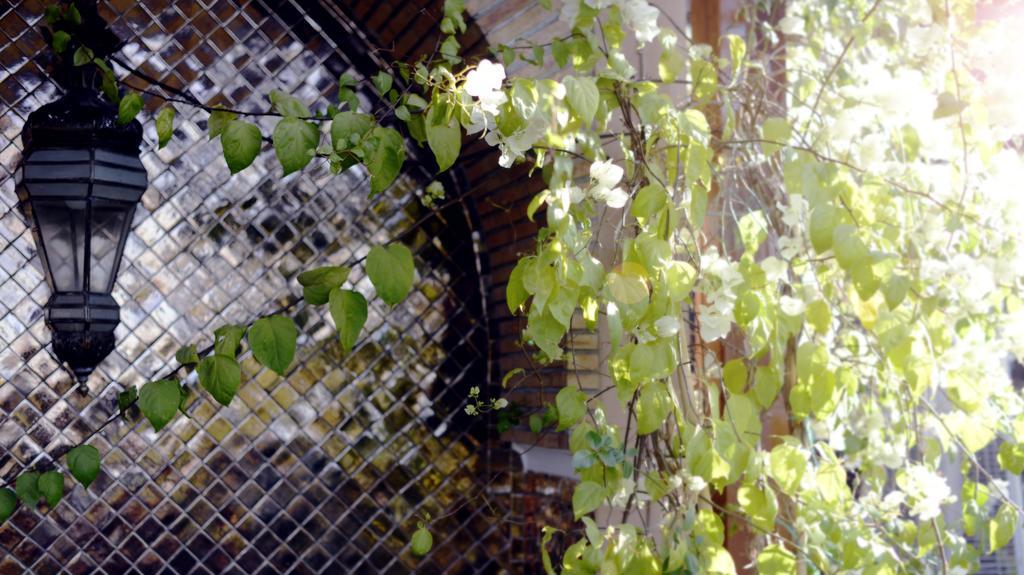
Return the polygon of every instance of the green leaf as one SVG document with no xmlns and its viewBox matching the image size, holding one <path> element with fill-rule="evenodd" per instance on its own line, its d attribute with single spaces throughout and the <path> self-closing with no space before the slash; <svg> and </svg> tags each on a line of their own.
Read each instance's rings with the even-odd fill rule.
<svg viewBox="0 0 1024 575">
<path fill-rule="evenodd" d="M 690 63 L 690 74 L 693 94 L 699 102 L 704 102 L 714 96 L 718 89 L 717 77 L 718 73 L 715 67 L 708 61 L 701 59 L 693 59 Z"/>
<path fill-rule="evenodd" d="M 1012 443 L 1009 441 L 1005 441 L 999 446 L 998 457 L 998 461 L 1001 467 L 1006 471 L 1014 475 L 1019 475 L 1024 472 L 1024 444 Z"/>
<path fill-rule="evenodd" d="M 543 428 L 543 421 L 541 417 L 536 414 L 532 414 L 529 418 L 528 422 L 531 432 L 536 433 L 540 433 Z"/>
<path fill-rule="evenodd" d="M 1017 511 L 1007 502 L 1002 504 L 996 515 L 989 523 L 988 528 L 990 553 L 994 552 L 1001 548 L 1010 542 L 1017 527 L 1018 519 Z"/>
<path fill-rule="evenodd" d="M 729 34 L 725 37 L 728 42 L 732 68 L 733 84 L 739 75 L 746 55 L 746 44 L 743 38 L 734 34 Z"/>
<path fill-rule="evenodd" d="M 522 306 L 530 295 L 526 289 L 523 282 L 523 277 L 527 268 L 535 260 L 528 258 L 524 258 L 519 260 L 517 264 L 511 273 L 506 288 L 506 298 L 509 311 L 514 314 L 519 311 Z"/>
<path fill-rule="evenodd" d="M 646 185 L 638 191 L 631 205 L 630 212 L 642 222 L 646 219 L 649 219 L 662 210 L 668 200 L 668 195 L 664 188 L 658 183 Z"/>
<path fill-rule="evenodd" d="M 830 307 L 824 300 L 816 300 L 807 305 L 806 316 L 808 321 L 820 335 L 827 332 L 831 325 L 832 319 Z"/>
<path fill-rule="evenodd" d="M 181 397 L 181 389 L 179 383 L 173 380 L 160 380 L 147 383 L 140 389 L 138 405 L 143 414 L 150 422 L 156 431 L 159 431 L 167 425 L 177 412 Z"/>
<path fill-rule="evenodd" d="M 870 264 L 870 254 L 867 247 L 857 234 L 856 228 L 848 223 L 836 227 L 833 233 L 833 245 L 837 261 L 844 270 L 851 271 L 857 268 Z"/>
<path fill-rule="evenodd" d="M 99 452 L 95 447 L 88 445 L 80 445 L 71 449 L 67 454 L 67 462 L 68 468 L 73 477 L 81 483 L 86 489 L 98 476 L 101 462 Z"/>
<path fill-rule="evenodd" d="M 426 555 L 431 550 L 433 543 L 433 538 L 431 533 L 425 526 L 421 526 L 413 533 L 411 549 L 414 555 L 422 557 Z"/>
<path fill-rule="evenodd" d="M 320 305 L 328 303 L 330 294 L 333 289 L 341 286 L 346 280 L 350 272 L 349 267 L 339 266 L 326 266 L 301 273 L 298 277 L 299 282 L 303 286 L 303 297 L 309 304 Z"/>
<path fill-rule="evenodd" d="M 642 435 L 652 433 L 660 428 L 672 410 L 671 397 L 664 380 L 646 382 L 641 388 L 636 408 L 637 426 L 637 434 Z"/>
<path fill-rule="evenodd" d="M 12 516 L 16 508 L 17 502 L 17 496 L 15 492 L 8 488 L 2 488 L 0 491 L 0 525 L 2 525 L 8 518 Z"/>
<path fill-rule="evenodd" d="M 241 382 L 241 373 L 239 364 L 231 357 L 217 354 L 204 358 L 197 368 L 200 383 L 221 405 L 228 406 L 236 394 Z M 174 407 L 177 409 L 177 402 Z"/>
<path fill-rule="evenodd" d="M 541 554 L 542 556 L 542 564 L 546 575 L 555 575 L 555 573 L 550 555 L 547 548 L 555 532 L 559 532 L 561 531 L 547 525 L 542 526 Z"/>
<path fill-rule="evenodd" d="M 156 116 L 156 127 L 157 147 L 162 148 L 167 145 L 174 133 L 174 109 L 170 106 L 164 106 Z"/>
<path fill-rule="evenodd" d="M 375 124 L 373 117 L 367 114 L 349 111 L 336 114 L 333 118 L 331 126 L 331 135 L 332 145 L 335 150 L 340 152 L 351 148 L 362 140 L 364 136 L 372 130 Z"/>
<path fill-rule="evenodd" d="M 67 32 L 60 30 L 54 33 L 52 41 L 52 46 L 54 51 L 59 54 L 64 52 L 66 50 L 67 46 L 71 39 L 71 37 Z"/>
<path fill-rule="evenodd" d="M 94 57 L 92 50 L 84 46 L 79 46 L 76 50 L 73 56 L 73 62 L 74 66 L 81 66 L 90 63 Z"/>
<path fill-rule="evenodd" d="M 851 270 L 851 275 L 855 287 L 861 299 L 867 301 L 877 291 L 881 281 L 875 274 L 870 264 L 869 260 L 866 265 L 862 265 Z"/>
<path fill-rule="evenodd" d="M 384 71 L 380 71 L 372 77 L 372 82 L 373 84 L 381 95 L 385 95 L 391 89 L 394 79 L 392 75 Z"/>
<path fill-rule="evenodd" d="M 179 364 L 183 366 L 197 364 L 200 359 L 197 353 L 195 345 L 184 345 L 176 352 L 175 357 Z"/>
<path fill-rule="evenodd" d="M 805 454 L 796 447 L 788 444 L 780 444 L 773 449 L 769 456 L 769 474 L 779 485 L 785 493 L 791 496 L 796 494 L 807 467 L 807 459 Z"/>
<path fill-rule="evenodd" d="M 785 118 L 777 117 L 770 117 L 765 120 L 762 129 L 762 137 L 764 141 L 761 143 L 762 151 L 767 155 L 772 155 L 782 147 L 782 145 L 787 144 L 791 136 L 791 129 L 789 123 Z"/>
<path fill-rule="evenodd" d="M 366 167 L 370 173 L 371 183 L 371 197 L 387 189 L 400 173 L 405 157 L 405 142 L 400 133 L 391 128 L 378 127 L 373 128 L 370 136 L 363 146 Z"/>
<path fill-rule="evenodd" d="M 587 411 L 586 402 L 588 397 L 587 394 L 574 387 L 565 387 L 556 395 L 556 405 L 558 413 L 558 430 L 561 431 L 567 429 L 582 420 Z"/>
<path fill-rule="evenodd" d="M 131 386 L 118 394 L 118 409 L 121 415 L 124 416 L 127 409 L 137 401 L 138 397 L 138 391 L 135 386 Z"/>
<path fill-rule="evenodd" d="M 747 368 L 743 359 L 738 358 L 728 361 L 723 368 L 723 380 L 726 387 L 730 392 L 738 394 L 744 393 L 747 384 L 748 374 Z"/>
<path fill-rule="evenodd" d="M 320 134 L 317 125 L 293 117 L 286 117 L 279 122 L 275 128 L 272 138 L 275 153 L 283 169 L 284 176 L 304 168 L 315 156 Z"/>
<path fill-rule="evenodd" d="M 213 110 L 210 114 L 207 124 L 209 133 L 209 138 L 212 139 L 222 134 L 229 122 L 233 121 L 237 116 L 235 113 L 223 110 Z"/>
<path fill-rule="evenodd" d="M 761 488 L 751 483 L 746 483 L 740 487 L 737 493 L 737 501 L 750 522 L 755 526 L 766 532 L 774 532 L 775 518 L 778 510 L 776 500 L 772 491 L 767 488 Z"/>
<path fill-rule="evenodd" d="M 594 511 L 601 505 L 607 494 L 606 489 L 601 485 L 592 481 L 582 481 L 575 488 L 572 498 L 572 502 L 573 512 L 576 520 Z"/>
<path fill-rule="evenodd" d="M 890 310 L 896 309 L 904 300 L 910 288 L 910 278 L 900 275 L 893 275 L 882 289 L 883 296 Z"/>
<path fill-rule="evenodd" d="M 232 120 L 227 123 L 220 136 L 223 152 L 226 162 L 232 174 L 237 173 L 250 165 L 259 153 L 262 142 L 262 135 L 258 127 L 254 124 L 239 120 Z"/>
<path fill-rule="evenodd" d="M 797 566 L 796 559 L 792 552 L 780 545 L 776 544 L 772 544 L 765 547 L 757 556 L 757 565 L 759 575 L 795 575 Z"/>
<path fill-rule="evenodd" d="M 215 354 L 221 355 L 233 358 L 236 354 L 240 343 L 245 333 L 245 328 L 235 325 L 227 324 L 217 328 L 214 332 L 215 340 L 214 350 Z"/>
<path fill-rule="evenodd" d="M 823 204 L 814 208 L 811 213 L 808 225 L 811 242 L 817 253 L 822 253 L 833 247 L 833 237 L 834 231 L 839 224 L 839 211 L 831 205 Z"/>
<path fill-rule="evenodd" d="M 38 481 L 40 474 L 36 472 L 26 472 L 17 477 L 15 490 L 22 503 L 28 507 L 35 509 L 39 500 L 42 496 L 38 486 Z"/>
<path fill-rule="evenodd" d="M 368 307 L 366 299 L 359 292 L 335 288 L 330 291 L 329 302 L 329 310 L 338 330 L 342 348 L 346 353 L 352 350 L 368 317 Z"/>
<path fill-rule="evenodd" d="M 77 26 L 82 24 L 82 17 L 80 12 L 75 4 L 71 3 L 68 7 L 66 17 L 68 21 Z"/>
<path fill-rule="evenodd" d="M 348 275 L 352 270 L 344 266 L 325 266 L 301 272 L 298 278 L 300 286 L 322 286 L 332 288 L 340 287 L 348 279 Z"/>
<path fill-rule="evenodd" d="M 44 10 L 44 16 L 46 23 L 50 26 L 55 26 L 63 17 L 60 5 L 56 4 L 49 4 Z"/>
<path fill-rule="evenodd" d="M 629 378 L 638 384 L 645 380 L 666 377 L 674 371 L 677 365 L 674 341 L 669 339 L 662 338 L 636 346 L 630 355 L 629 364 Z"/>
<path fill-rule="evenodd" d="M 307 286 L 303 288 L 303 298 L 307 303 L 315 305 L 320 305 L 328 303 L 331 288 L 324 286 Z"/>
<path fill-rule="evenodd" d="M 101 86 L 101 90 L 105 97 L 111 102 L 116 103 L 120 103 L 120 97 L 116 79 L 112 72 L 104 72 L 102 75 Z"/>
<path fill-rule="evenodd" d="M 143 102 L 141 96 L 135 92 L 130 92 L 120 99 L 118 107 L 118 115 L 117 124 L 124 125 L 129 123 L 134 120 L 137 115 L 141 110 L 143 106 Z"/>
<path fill-rule="evenodd" d="M 64 477 L 59 471 L 51 470 L 40 475 L 37 483 L 39 491 L 45 499 L 48 505 L 52 508 L 58 504 L 64 493 Z"/>
<path fill-rule="evenodd" d="M 508 382 L 518 376 L 525 374 L 525 370 L 522 368 L 514 368 L 505 374 L 502 379 L 502 388 L 507 388 Z"/>
<path fill-rule="evenodd" d="M 777 396 L 781 386 L 781 382 L 777 372 L 774 368 L 763 366 L 757 366 L 755 373 L 755 380 L 752 390 L 753 397 L 762 408 L 766 409 L 771 406 Z"/>
<path fill-rule="evenodd" d="M 687 60 L 679 46 L 664 47 L 658 59 L 658 77 L 665 83 L 673 83 L 686 69 Z"/>
<path fill-rule="evenodd" d="M 957 99 L 955 95 L 949 92 L 944 92 L 938 95 L 936 108 L 933 113 L 933 119 L 939 119 L 960 114 L 966 108 L 968 104 Z"/>
<path fill-rule="evenodd" d="M 767 237 L 768 223 L 763 211 L 757 210 L 748 213 L 742 216 L 738 223 L 741 239 L 747 253 L 754 254 Z"/>
<path fill-rule="evenodd" d="M 569 105 L 572 110 L 585 126 L 592 123 L 596 115 L 600 101 L 600 93 L 594 78 L 566 76 L 563 80 Z"/>
<path fill-rule="evenodd" d="M 262 318 L 254 322 L 249 331 L 249 342 L 256 360 L 280 375 L 284 375 L 294 358 L 298 333 L 295 323 L 291 318 L 279 315 Z"/>
<path fill-rule="evenodd" d="M 400 243 L 393 243 L 386 246 L 374 246 L 370 251 L 366 260 L 366 271 L 378 294 L 388 305 L 395 305 L 403 300 L 412 288 L 415 274 L 413 257 L 411 251 L 404 245 Z"/>
<path fill-rule="evenodd" d="M 272 90 L 269 95 L 269 98 L 272 103 L 275 110 L 287 118 L 309 118 L 313 116 L 308 107 L 292 96 L 280 90 Z"/>
<path fill-rule="evenodd" d="M 339 88 L 347 88 L 354 87 L 358 85 L 358 80 L 353 76 L 347 72 L 340 76 L 338 82 Z"/>
<path fill-rule="evenodd" d="M 340 104 L 347 105 L 350 111 L 357 111 L 359 104 L 359 100 L 357 94 L 351 89 L 343 88 L 339 90 L 338 96 Z"/>
<path fill-rule="evenodd" d="M 445 119 L 445 114 L 433 113 L 428 113 L 428 122 L 426 126 L 426 133 L 429 146 L 434 154 L 440 171 L 444 171 L 451 167 L 459 156 L 461 149 L 461 132 L 457 118 L 453 115 L 450 119 Z"/>
</svg>

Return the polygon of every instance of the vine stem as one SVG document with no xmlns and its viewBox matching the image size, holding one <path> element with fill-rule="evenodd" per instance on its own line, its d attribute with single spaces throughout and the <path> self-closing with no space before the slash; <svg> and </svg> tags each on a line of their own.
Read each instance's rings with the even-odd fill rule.
<svg viewBox="0 0 1024 575">
<path fill-rule="evenodd" d="M 856 37 L 852 32 L 847 39 L 839 56 L 828 71 L 825 78 L 817 92 L 811 108 L 810 117 L 815 116 L 822 97 L 825 90 L 830 84 L 833 77 L 838 70 L 848 53 Z M 862 25 L 870 18 L 880 5 L 882 0 L 875 0 L 875 1 L 861 19 Z M 801 138 L 805 139 L 810 128 L 810 124 L 807 125 Z"/>
<path fill-rule="evenodd" d="M 948 575 L 948 562 L 944 545 L 942 538 L 942 534 L 939 528 L 938 523 L 936 518 L 932 518 L 931 522 L 936 538 L 937 544 L 940 554 L 942 571 L 943 575 Z"/>
<path fill-rule="evenodd" d="M 122 80 L 125 85 L 132 89 L 163 100 L 169 102 L 184 104 L 201 109 L 211 113 L 215 111 L 227 112 L 241 116 L 260 117 L 285 117 L 281 113 L 270 111 L 264 111 L 254 112 L 214 106 L 209 105 L 202 102 L 187 90 L 176 88 L 148 74 L 130 66 L 121 60 L 112 55 L 108 58 L 128 73 L 158 87 L 174 96 L 159 93 L 147 88 L 142 88 L 131 85 Z M 325 121 L 330 119 L 315 116 L 298 118 L 305 121 Z"/>
</svg>

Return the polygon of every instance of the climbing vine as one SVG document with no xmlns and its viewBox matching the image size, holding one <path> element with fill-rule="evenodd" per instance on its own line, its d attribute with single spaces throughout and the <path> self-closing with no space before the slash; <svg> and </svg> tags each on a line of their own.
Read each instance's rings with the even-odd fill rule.
<svg viewBox="0 0 1024 575">
<path fill-rule="evenodd" d="M 607 338 L 599 366 L 610 386 L 596 395 L 570 381 L 552 404 L 527 415 L 532 431 L 567 430 L 578 482 L 571 503 L 582 534 L 553 560 L 547 548 L 556 532 L 546 528 L 542 561 L 548 573 L 735 573 L 735 557 L 725 549 L 724 516 L 741 520 L 753 543 L 746 557 L 760 573 L 960 573 L 978 570 L 980 557 L 1009 543 L 1023 511 L 975 456 L 996 442 L 1003 471 L 1024 472 L 1024 402 L 1003 367 L 1008 358 L 1024 359 L 1022 198 L 1014 190 L 1024 172 L 1019 140 L 1024 123 L 1005 102 L 1013 64 L 989 49 L 994 38 L 1011 38 L 1007 23 L 980 19 L 971 0 L 813 2 L 744 2 L 742 35 L 727 35 L 720 46 L 701 45 L 646 0 L 545 0 L 572 33 L 537 45 L 496 46 L 492 58 L 465 62 L 457 40 L 467 27 L 461 1 L 446 0 L 437 50 L 414 63 L 397 62 L 368 80 L 385 104 L 371 114 L 360 109 L 354 76 L 339 78 L 339 99 L 316 112 L 290 95 L 272 91 L 267 115 L 280 118 L 269 136 L 244 117 L 255 113 L 211 108 L 183 94 L 145 95 L 166 100 L 154 119 L 160 147 L 172 138 L 176 105 L 202 106 L 232 174 L 246 169 L 269 141 L 285 175 L 322 160 L 336 173 L 360 164 L 370 176 L 370 195 L 384 191 L 400 173 L 407 147 L 398 125 L 432 153 L 441 172 L 456 164 L 464 137 L 480 138 L 498 150 L 501 168 L 528 162 L 547 185 L 529 204 L 527 216 L 544 220 L 534 251 L 519 258 L 508 282 L 507 306 L 527 319 L 521 340 L 541 364 L 571 358 L 573 318 Z M 226 406 L 241 385 L 237 357 L 244 339 L 258 362 L 283 375 L 294 357 L 297 333 L 293 320 L 277 312 L 245 326 L 222 326 L 209 349 L 178 351 L 180 369 L 195 369 L 201 387 Z M 101 57 L 73 33 L 82 18 L 71 3 L 48 9 L 53 51 L 100 72 L 106 97 L 118 103 L 121 122 L 132 121 L 143 107 L 143 95 L 115 73 L 117 57 Z M 368 314 L 365 296 L 345 286 L 348 266 L 305 270 L 299 277 L 306 303 L 327 306 L 346 352 L 354 346 Z M 415 271 L 409 249 L 393 243 L 374 247 L 362 264 L 382 301 L 394 306 L 410 291 Z M 121 394 L 121 411 L 135 404 L 158 431 L 176 417 L 184 398 L 179 378 L 167 377 Z M 60 471 L 26 471 L 0 495 L 0 521 L 18 504 L 56 503 L 64 491 Z M 99 471 L 99 452 L 83 444 L 66 453 L 67 468 L 86 488 Z M 520 410 L 473 388 L 468 414 Z M 506 75 L 506 67 L 520 61 L 558 70 L 552 77 Z M 623 55 L 627 44 L 658 57 L 654 74 Z M 424 555 L 433 543 L 428 521 L 417 524 L 412 550 Z M 535 374 L 523 371 L 507 374 L 502 387 L 515 387 Z M 428 206 L 444 198 L 437 181 L 424 194 Z M 959 494 L 950 489 L 950 470 L 964 477 Z M 603 506 L 613 518 L 600 525 L 591 516 Z M 637 510 L 655 522 L 626 521 Z"/>
</svg>

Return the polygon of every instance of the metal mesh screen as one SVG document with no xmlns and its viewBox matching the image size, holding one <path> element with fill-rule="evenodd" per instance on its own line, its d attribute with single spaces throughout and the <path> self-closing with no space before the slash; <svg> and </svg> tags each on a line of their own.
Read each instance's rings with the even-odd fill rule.
<svg viewBox="0 0 1024 575">
<path fill-rule="evenodd" d="M 213 329 L 225 323 L 247 323 L 301 293 L 294 278 L 301 269 L 359 259 L 373 246 L 398 236 L 416 253 L 417 285 L 406 301 L 390 310 L 373 297 L 363 339 L 351 354 L 343 354 L 324 309 L 297 306 L 292 313 L 300 327 L 299 351 L 291 371 L 283 378 L 244 358 L 242 388 L 230 408 L 222 408 L 203 393 L 194 394 L 188 413 L 158 434 L 145 422 L 112 424 L 90 441 L 103 453 L 103 473 L 88 491 L 68 483 L 64 500 L 55 509 L 21 510 L 0 528 L 0 573 L 40 572 L 104 573 L 319 573 L 494 572 L 507 546 L 495 509 L 477 505 L 450 507 L 485 482 L 476 454 L 482 430 L 462 414 L 468 386 L 486 382 L 488 339 L 471 211 L 465 204 L 429 214 L 415 197 L 430 175 L 412 162 L 390 191 L 369 201 L 366 174 L 357 168 L 335 177 L 321 164 L 280 180 L 280 166 L 267 150 L 244 172 L 230 178 L 217 141 L 205 138 L 206 113 L 179 105 L 174 140 L 164 149 L 142 151 L 151 182 L 136 215 L 114 294 L 123 308 L 116 349 L 91 378 L 89 396 L 81 396 L 50 354 L 42 309 L 49 295 L 30 232 L 16 202 L 13 173 L 20 156 L 20 129 L 29 112 L 58 96 L 45 71 L 46 45 L 40 34 L 43 1 L 13 0 L 0 10 L 0 176 L 0 478 L 9 482 L 27 465 L 46 463 L 46 451 L 77 443 L 115 411 L 116 392 L 165 372 L 182 343 L 207 344 Z M 121 53 L 131 64 L 174 86 L 185 87 L 202 101 L 249 109 L 267 109 L 264 95 L 278 88 L 309 102 L 335 98 L 337 77 L 366 55 L 347 53 L 293 2 L 108 0 L 100 11 L 127 44 Z M 450 513 L 434 525 L 435 549 L 425 560 L 413 559 L 407 543 L 418 517 Z M 149 147 L 156 139 L 150 115 L 142 113 Z M 358 268 L 352 278 L 360 291 L 373 292 Z M 366 108 L 373 107 L 373 94 L 360 94 Z M 260 122 L 267 135 L 273 122 Z"/>
</svg>

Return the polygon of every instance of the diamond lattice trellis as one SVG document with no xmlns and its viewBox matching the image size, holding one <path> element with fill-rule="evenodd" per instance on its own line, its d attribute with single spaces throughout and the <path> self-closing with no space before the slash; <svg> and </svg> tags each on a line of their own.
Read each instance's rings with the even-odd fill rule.
<svg viewBox="0 0 1024 575">
<path fill-rule="evenodd" d="M 417 286 L 406 302 L 391 310 L 373 299 L 364 339 L 352 354 L 343 354 L 323 309 L 299 306 L 292 312 L 301 328 L 299 352 L 290 374 L 280 378 L 249 359 L 243 361 L 244 385 L 230 408 L 221 408 L 199 392 L 188 413 L 159 434 L 144 423 L 110 425 L 90 442 L 103 452 L 103 474 L 88 491 L 75 487 L 55 509 L 21 510 L 0 528 L 0 572 L 147 573 L 409 572 L 413 565 L 427 572 L 494 572 L 507 545 L 489 509 L 469 505 L 435 525 L 435 551 L 425 561 L 413 560 L 406 542 L 419 514 L 441 515 L 450 504 L 479 487 L 476 431 L 461 414 L 467 385 L 487 378 L 487 336 L 477 253 L 466 205 L 431 215 L 418 205 L 415 195 L 430 175 L 411 166 L 391 190 L 370 202 L 364 172 L 354 169 L 334 177 L 321 165 L 283 179 L 270 151 L 242 173 L 230 178 L 218 144 L 205 138 L 205 112 L 178 105 L 175 137 L 164 150 L 145 149 L 142 157 L 152 181 L 136 216 L 114 293 L 123 308 L 117 348 L 92 377 L 89 396 L 80 396 L 50 354 L 42 309 L 49 295 L 30 233 L 15 201 L 13 173 L 20 155 L 20 129 L 29 112 L 58 96 L 45 72 L 46 46 L 39 32 L 44 2 L 21 0 L 0 9 L 0 101 L 0 347 L 0 479 L 9 480 L 25 465 L 46 460 L 44 452 L 79 441 L 114 412 L 114 396 L 124 386 L 141 384 L 173 365 L 173 352 L 184 343 L 206 344 L 212 330 L 223 323 L 246 323 L 298 294 L 294 277 L 303 268 L 362 258 L 372 245 L 400 236 L 416 252 Z M 124 59 L 170 85 L 187 88 L 201 100 L 250 110 L 267 107 L 261 96 L 280 88 L 308 102 L 334 99 L 337 79 L 362 54 L 347 54 L 294 2 L 111 0 L 100 9 L 125 44 Z M 372 288 L 358 267 L 353 276 L 357 288 L 370 295 Z M 156 141 L 150 116 L 144 112 L 148 143 Z M 372 94 L 361 94 L 365 107 L 373 106 Z"/>
</svg>

